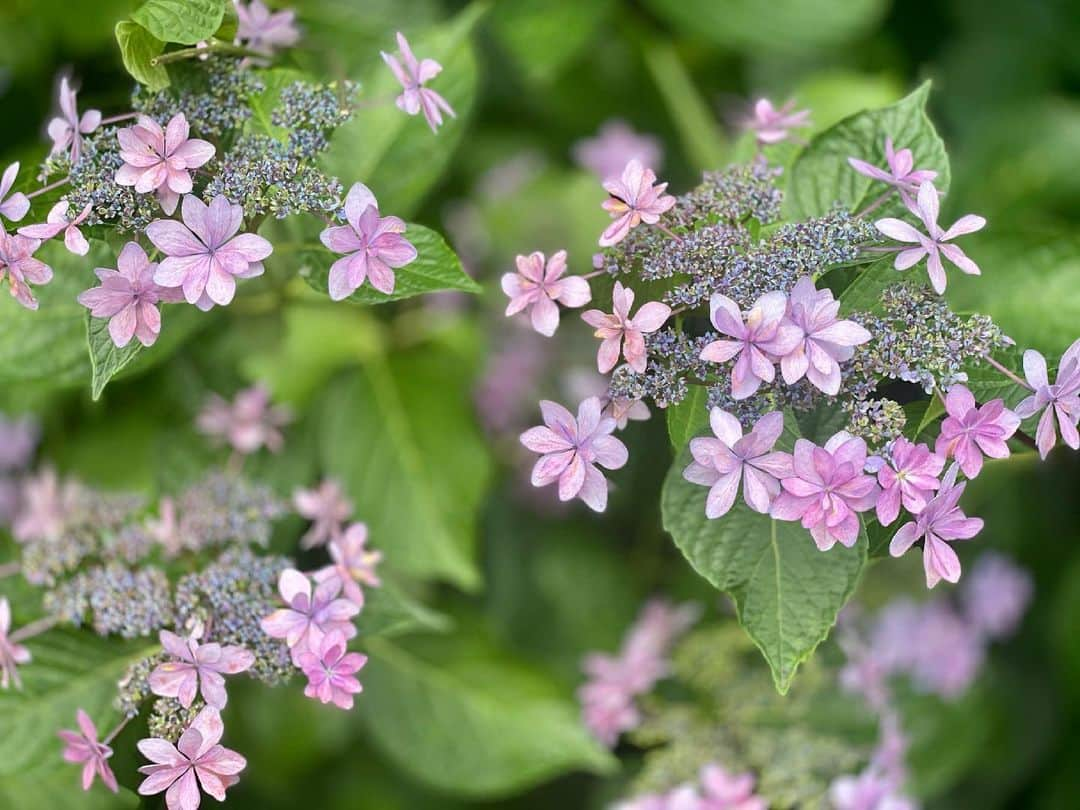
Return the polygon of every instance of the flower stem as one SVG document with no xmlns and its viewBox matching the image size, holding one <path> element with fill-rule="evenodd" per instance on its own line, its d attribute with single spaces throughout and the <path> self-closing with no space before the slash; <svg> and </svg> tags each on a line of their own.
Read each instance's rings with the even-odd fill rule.
<svg viewBox="0 0 1080 810">
<path fill-rule="evenodd" d="M 131 112 L 102 119 L 100 123 L 101 126 L 117 123 L 136 118 L 138 114 L 135 112 Z"/>
<path fill-rule="evenodd" d="M 579 276 L 584 280 L 587 280 L 603 275 L 607 273 L 607 271 L 603 269 L 599 269 Z"/>
<path fill-rule="evenodd" d="M 1009 369 L 992 358 L 989 354 L 984 354 L 983 358 L 988 364 L 1025 389 L 1035 391 L 1028 383 Z"/>
<path fill-rule="evenodd" d="M 4 578 L 16 575 L 21 572 L 21 565 L 19 561 L 15 560 L 0 565 L 0 578 Z"/>
<path fill-rule="evenodd" d="M 62 186 L 70 181 L 70 175 L 47 185 L 25 195 L 29 200 L 33 198 Z"/>
<path fill-rule="evenodd" d="M 655 227 L 657 228 L 680 244 L 683 240 L 682 238 L 673 232 L 666 226 L 660 222 L 656 222 Z"/>
<path fill-rule="evenodd" d="M 860 218 L 865 216 L 877 209 L 893 196 L 894 192 L 890 187 L 890 190 L 880 196 L 870 203 L 867 207 L 853 215 L 853 218 Z"/>
<path fill-rule="evenodd" d="M 125 716 L 111 732 L 102 740 L 102 744 L 109 745 L 119 734 L 131 720 L 134 716 Z"/>
<path fill-rule="evenodd" d="M 12 633 L 8 636 L 12 642 L 21 642 L 48 631 L 60 622 L 56 617 L 46 617 L 27 624 Z"/>
<path fill-rule="evenodd" d="M 245 48 L 220 41 L 214 40 L 204 46 L 195 46 L 172 51 L 161 55 L 150 60 L 152 66 L 163 65 L 199 57 L 205 54 L 214 53 L 224 53 L 234 55 L 265 59 L 267 55 Z"/>
</svg>

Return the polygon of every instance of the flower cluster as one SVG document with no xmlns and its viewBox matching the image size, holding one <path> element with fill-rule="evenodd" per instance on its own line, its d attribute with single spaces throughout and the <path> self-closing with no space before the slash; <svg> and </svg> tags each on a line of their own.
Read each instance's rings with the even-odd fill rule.
<svg viewBox="0 0 1080 810">
<path fill-rule="evenodd" d="M 767 801 L 754 793 L 756 779 L 751 772 L 731 773 L 718 763 L 710 763 L 702 767 L 697 784 L 684 784 L 664 794 L 644 794 L 615 805 L 615 810 L 767 810 Z"/>
</svg>

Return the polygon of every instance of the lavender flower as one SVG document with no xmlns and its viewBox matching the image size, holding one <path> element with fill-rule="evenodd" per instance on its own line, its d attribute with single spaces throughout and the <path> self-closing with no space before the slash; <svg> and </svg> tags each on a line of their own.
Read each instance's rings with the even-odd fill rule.
<svg viewBox="0 0 1080 810">
<path fill-rule="evenodd" d="M 58 735 L 65 745 L 62 757 L 66 762 L 83 765 L 81 783 L 83 791 L 89 790 L 96 776 L 100 777 L 105 786 L 114 793 L 118 793 L 118 785 L 114 774 L 107 762 L 113 755 L 112 747 L 98 740 L 96 726 L 86 712 L 79 708 L 76 714 L 79 731 L 61 730 Z"/>
<path fill-rule="evenodd" d="M 580 140 L 573 145 L 573 156 L 577 163 L 597 175 L 602 182 L 617 179 L 630 160 L 637 160 L 642 166 L 657 171 L 662 165 L 662 149 L 656 137 L 637 133 L 622 119 L 611 119 L 603 124 L 596 136 Z"/>
<path fill-rule="evenodd" d="M 291 650 L 294 663 L 299 665 L 300 656 L 305 652 L 319 651 L 324 635 L 337 631 L 346 639 L 354 637 L 357 631 L 351 620 L 361 610 L 356 604 L 346 599 L 338 598 L 342 583 L 336 579 L 329 579 L 319 584 L 313 591 L 311 581 L 302 573 L 294 569 L 287 569 L 281 573 L 279 580 L 279 592 L 288 607 L 279 609 L 262 620 L 262 627 L 265 633 L 272 638 L 285 640 Z"/>
<path fill-rule="evenodd" d="M 1031 576 L 1003 555 L 991 552 L 987 552 L 980 556 L 965 581 L 965 587 L 962 593 L 965 615 L 968 621 L 978 632 L 991 639 L 1004 638 L 1014 633 L 1032 597 L 1034 588 Z"/>
<path fill-rule="evenodd" d="M 382 553 L 365 548 L 368 536 L 366 524 L 354 523 L 342 535 L 330 541 L 328 549 L 332 564 L 314 572 L 313 579 L 319 584 L 335 578 L 341 585 L 344 596 L 359 607 L 364 605 L 364 596 L 360 584 L 376 587 L 381 584 L 374 568 L 382 559 Z"/>
<path fill-rule="evenodd" d="M 125 162 L 116 173 L 115 182 L 122 186 L 132 186 L 138 194 L 155 191 L 165 213 L 171 215 L 175 212 L 180 196 L 191 192 L 193 187 L 190 171 L 206 164 L 215 154 L 215 147 L 207 141 L 189 138 L 190 128 L 184 113 L 177 113 L 169 121 L 164 131 L 156 121 L 145 115 L 138 116 L 136 125 L 117 130 L 117 138 L 121 147 L 120 156 Z"/>
<path fill-rule="evenodd" d="M 912 151 L 907 148 L 894 150 L 892 138 L 886 135 L 885 142 L 885 154 L 887 171 L 855 157 L 849 157 L 848 162 L 857 172 L 872 179 L 883 182 L 897 190 L 905 206 L 914 213 L 918 213 L 917 206 L 912 194 L 916 192 L 923 182 L 936 180 L 938 172 L 931 170 L 914 168 L 914 159 Z"/>
<path fill-rule="evenodd" d="M 876 505 L 877 517 L 882 526 L 887 526 L 897 518 L 901 504 L 910 513 L 917 514 L 925 507 L 928 500 L 940 485 L 937 477 L 944 467 L 945 459 L 931 452 L 928 446 L 922 444 L 916 445 L 901 436 L 894 441 L 890 449 L 889 460 L 877 470 L 877 478 L 882 490 Z"/>
<path fill-rule="evenodd" d="M 503 274 L 501 282 L 503 291 L 511 299 L 504 314 L 509 317 L 528 308 L 533 328 L 539 333 L 551 337 L 559 326 L 559 313 L 558 302 L 570 308 L 582 306 L 592 298 L 588 282 L 580 276 L 564 276 L 567 269 L 567 252 L 561 249 L 545 261 L 544 253 L 536 251 L 527 256 L 518 255 L 515 261 L 519 272 Z"/>
<path fill-rule="evenodd" d="M 287 408 L 271 406 L 269 391 L 259 383 L 237 393 L 231 404 L 216 394 L 211 395 L 198 417 L 197 426 L 201 432 L 215 440 L 227 442 L 236 452 L 247 455 L 265 447 L 272 452 L 278 452 L 285 442 L 280 430 L 293 419 Z"/>
<path fill-rule="evenodd" d="M 17 222 L 23 219 L 30 209 L 31 203 L 24 193 L 20 192 L 8 195 L 17 177 L 21 165 L 17 160 L 6 168 L 0 180 L 0 215 L 13 222 Z"/>
<path fill-rule="evenodd" d="M 984 455 L 991 458 L 1006 458 L 1010 455 L 1007 441 L 1016 431 L 1021 421 L 1019 416 L 1006 408 L 1002 399 L 994 399 L 979 408 L 969 389 L 961 385 L 955 385 L 944 399 L 948 416 L 943 420 L 934 451 L 943 458 L 955 457 L 966 477 L 970 479 L 976 477 L 982 469 Z"/>
<path fill-rule="evenodd" d="M 11 624 L 11 614 L 9 602 L 6 597 L 0 596 L 0 688 L 7 689 L 13 684 L 16 688 L 21 688 L 21 680 L 17 670 L 17 666 L 26 664 L 31 661 L 31 654 L 25 647 L 10 638 Z"/>
<path fill-rule="evenodd" d="M 40 241 L 20 235 L 9 235 L 0 228 L 0 285 L 6 278 L 11 296 L 27 309 L 34 310 L 38 309 L 38 303 L 28 284 L 40 285 L 48 283 L 52 278 L 52 269 L 45 263 L 33 257 L 33 253 L 39 248 Z"/>
<path fill-rule="evenodd" d="M 752 773 L 746 772 L 736 774 L 728 771 L 718 763 L 710 763 L 703 767 L 699 776 L 703 796 L 699 806 L 701 810 L 767 810 L 768 806 L 765 799 L 755 795 L 754 790 L 756 779 Z"/>
<path fill-rule="evenodd" d="M 78 163 L 82 152 L 82 136 L 93 133 L 101 123 L 102 117 L 98 110 L 87 110 L 80 118 L 77 108 L 77 93 L 71 86 L 68 79 L 65 75 L 60 81 L 58 99 L 60 114 L 49 122 L 47 132 L 53 142 L 51 154 L 56 155 L 67 152 L 72 164 Z"/>
<path fill-rule="evenodd" d="M 353 695 L 362 692 L 362 686 L 354 675 L 367 663 L 367 657 L 363 654 L 347 651 L 346 640 L 340 632 L 332 632 L 323 637 L 317 652 L 301 652 L 298 663 L 308 680 L 304 695 L 317 700 L 324 704 L 332 703 L 345 711 L 353 707 Z"/>
<path fill-rule="evenodd" d="M 254 661 L 254 655 L 243 647 L 213 643 L 201 643 L 193 636 L 184 638 L 164 629 L 159 635 L 163 648 L 174 659 L 161 663 L 149 676 L 149 685 L 154 694 L 176 698 L 184 708 L 190 708 L 198 692 L 208 706 L 223 709 L 227 702 L 224 675 L 233 675 L 250 669 Z"/>
<path fill-rule="evenodd" d="M 290 9 L 273 12 L 260 0 L 253 0 L 246 4 L 240 0 L 234 0 L 238 20 L 237 39 L 251 50 L 270 55 L 277 48 L 286 48 L 296 44 L 300 37 L 300 32 L 295 23 L 296 12 Z"/>
<path fill-rule="evenodd" d="M 779 108 L 774 107 L 773 103 L 767 98 L 761 98 L 755 103 L 751 116 L 744 122 L 743 127 L 754 134 L 760 145 L 770 145 L 782 142 L 790 137 L 790 130 L 810 126 L 809 110 L 794 111 L 795 102 L 791 99 Z"/>
<path fill-rule="evenodd" d="M 667 183 L 655 184 L 656 176 L 652 169 L 646 168 L 636 159 L 626 164 L 619 179 L 604 181 L 603 186 L 610 196 L 601 206 L 615 219 L 601 235 L 599 242 L 600 246 L 607 247 L 620 243 L 639 223 L 656 224 L 661 215 L 675 206 L 676 200 L 673 196 L 665 194 Z"/>
<path fill-rule="evenodd" d="M 638 373 L 645 373 L 647 362 L 645 336 L 660 329 L 671 314 L 671 307 L 659 302 L 648 302 L 640 307 L 637 315 L 631 317 L 630 312 L 634 299 L 634 291 L 616 280 L 613 290 L 613 314 L 608 314 L 595 309 L 584 312 L 581 319 L 596 329 L 595 336 L 602 340 L 597 357 L 597 363 L 600 373 L 607 373 L 617 365 L 620 353 L 624 356 L 629 366 Z"/>
<path fill-rule="evenodd" d="M 1042 410 L 1036 433 L 1036 442 L 1041 458 L 1045 459 L 1056 443 L 1055 418 L 1064 443 L 1073 449 L 1080 449 L 1080 432 L 1076 429 L 1080 418 L 1080 340 L 1076 340 L 1062 355 L 1055 385 L 1049 384 L 1046 360 L 1039 352 L 1031 349 L 1025 351 L 1023 357 L 1025 376 L 1034 393 L 1018 404 L 1015 414 L 1022 419 L 1030 418 Z"/>
<path fill-rule="evenodd" d="M 452 117 L 456 117 L 455 112 L 446 100 L 437 92 L 425 86 L 442 71 L 442 66 L 435 60 L 428 58 L 418 61 L 414 55 L 405 36 L 400 32 L 396 34 L 400 59 L 385 52 L 380 52 L 383 59 L 403 87 L 403 91 L 396 99 L 397 107 L 412 117 L 422 112 L 432 131 L 436 132 L 443 122 L 442 114 L 445 113 Z"/>
<path fill-rule="evenodd" d="M 325 479 L 317 488 L 309 490 L 301 489 L 296 490 L 293 495 L 293 504 L 298 514 L 311 521 L 312 525 L 301 539 L 301 548 L 309 549 L 337 539 L 341 534 L 341 526 L 349 517 L 353 510 L 353 504 L 345 495 L 339 482 L 332 479 Z"/>
<path fill-rule="evenodd" d="M 79 228 L 88 218 L 93 207 L 89 203 L 74 218 L 69 219 L 68 214 L 70 203 L 66 200 L 59 200 L 46 217 L 46 223 L 21 227 L 18 232 L 23 236 L 42 241 L 51 239 L 63 231 L 65 247 L 74 255 L 85 256 L 91 247 Z"/>
</svg>

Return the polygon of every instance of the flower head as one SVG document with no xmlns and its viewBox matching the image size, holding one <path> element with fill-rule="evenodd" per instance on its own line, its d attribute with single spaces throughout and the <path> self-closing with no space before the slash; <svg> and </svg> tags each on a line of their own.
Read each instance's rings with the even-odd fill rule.
<svg viewBox="0 0 1080 810">
<path fill-rule="evenodd" d="M 243 220 L 243 206 L 231 204 L 226 197 L 219 195 L 207 205 L 193 195 L 187 194 L 181 207 L 183 223 L 173 220 L 155 220 L 146 229 L 147 238 L 165 255 L 155 272 L 154 281 L 161 286 L 171 288 L 182 287 L 186 301 L 207 310 L 215 304 L 228 305 L 234 297 L 237 278 L 246 279 L 261 275 L 264 271 L 262 261 L 272 253 L 272 246 L 266 239 L 253 233 L 238 234 Z"/>
<path fill-rule="evenodd" d="M 417 61 L 403 33 L 398 32 L 396 36 L 399 49 L 400 60 L 393 55 L 381 51 L 382 57 L 402 86 L 404 91 L 396 98 L 397 107 L 412 117 L 421 112 L 434 133 L 443 122 L 442 112 L 456 118 L 455 113 L 447 101 L 437 92 L 425 86 L 429 82 L 443 70 L 441 64 L 429 58 Z"/>
<path fill-rule="evenodd" d="M 341 709 L 348 710 L 353 707 L 353 695 L 362 691 L 362 687 L 355 675 L 366 663 L 367 657 L 359 653 L 348 652 L 344 636 L 338 632 L 332 632 L 323 637 L 317 653 L 309 651 L 301 654 L 298 663 L 308 680 L 304 695 L 319 700 L 324 704 L 332 702 Z"/>
<path fill-rule="evenodd" d="M 271 406 L 269 391 L 262 384 L 257 384 L 237 393 L 231 404 L 215 394 L 210 397 L 197 419 L 198 429 L 209 437 L 227 442 L 236 451 L 243 454 L 252 454 L 264 446 L 272 452 L 280 451 L 284 441 L 280 429 L 291 421 L 291 414 L 286 408 Z"/>
<path fill-rule="evenodd" d="M 1042 410 L 1036 433 L 1036 442 L 1041 458 L 1045 459 L 1056 443 L 1055 419 L 1063 442 L 1073 449 L 1080 449 L 1080 434 L 1076 428 L 1080 418 L 1080 340 L 1076 340 L 1062 355 L 1055 384 L 1049 384 L 1046 360 L 1038 351 L 1028 349 L 1023 356 L 1025 376 L 1034 393 L 1018 404 L 1015 413 L 1022 419 L 1030 418 Z"/>
<path fill-rule="evenodd" d="M 324 479 L 316 489 L 297 489 L 293 495 L 293 503 L 298 514 L 311 521 L 312 525 L 301 539 L 301 547 L 307 549 L 322 545 L 340 536 L 342 524 L 346 521 L 353 511 L 353 504 L 345 495 L 339 483 L 332 479 Z"/>
<path fill-rule="evenodd" d="M 577 163 L 596 174 L 603 182 L 617 179 L 629 162 L 636 159 L 643 167 L 659 170 L 662 160 L 662 151 L 659 141 L 653 136 L 637 133 L 622 119 L 611 119 L 603 124 L 596 136 L 578 141 L 573 148 L 573 155 Z"/>
<path fill-rule="evenodd" d="M 17 177 L 20 166 L 20 162 L 14 162 L 6 168 L 0 180 L 0 215 L 13 222 L 17 222 L 24 218 L 30 209 L 30 202 L 24 193 L 20 192 L 8 195 Z"/>
<path fill-rule="evenodd" d="M 201 710 L 175 746 L 163 738 L 142 739 L 137 745 L 140 752 L 154 764 L 140 767 L 139 771 L 147 776 L 138 788 L 139 795 L 153 795 L 166 791 L 165 799 L 168 810 L 197 810 L 201 802 L 200 790 L 219 801 L 224 801 L 226 790 L 238 781 L 238 775 L 247 765 L 245 757 L 219 744 L 224 731 L 224 726 L 218 710 L 210 705 Z"/>
<path fill-rule="evenodd" d="M 193 188 L 191 171 L 206 164 L 215 154 L 215 146 L 204 140 L 189 138 L 190 127 L 183 113 L 178 113 L 171 118 L 164 130 L 154 119 L 140 114 L 135 125 L 117 130 L 117 138 L 120 144 L 120 157 L 125 161 L 116 173 L 115 182 L 122 186 L 133 186 L 136 192 L 143 193 L 156 192 L 165 213 L 171 215 L 176 209 L 180 195 L 189 194 Z"/>
<path fill-rule="evenodd" d="M 980 633 L 992 639 L 1004 638 L 1014 633 L 1033 595 L 1034 588 L 1031 576 L 1003 555 L 987 551 L 978 558 L 971 572 L 965 580 L 965 587 L 962 595 L 966 620 Z"/>
<path fill-rule="evenodd" d="M 978 276 L 981 272 L 979 267 L 958 247 L 950 242 L 957 236 L 975 232 L 983 228 L 987 222 L 983 217 L 971 214 L 962 217 L 945 231 L 938 225 L 939 209 L 939 194 L 932 181 L 925 181 L 919 187 L 914 213 L 919 217 L 927 231 L 925 235 L 901 219 L 885 218 L 877 221 L 874 226 L 883 234 L 898 241 L 918 245 L 899 251 L 893 264 L 898 271 L 912 267 L 925 256 L 932 287 L 939 295 L 946 289 L 946 278 L 942 260 L 942 255 L 964 273 Z"/>
<path fill-rule="evenodd" d="M 901 436 L 893 442 L 888 463 L 883 464 L 877 472 L 877 478 L 882 490 L 875 507 L 879 522 L 884 526 L 891 524 L 898 516 L 901 504 L 909 513 L 916 514 L 922 510 L 933 493 L 940 487 L 938 479 L 946 460 L 935 454 L 924 444 L 915 444 Z"/>
<path fill-rule="evenodd" d="M 545 261 L 545 255 L 538 251 L 525 256 L 519 254 L 516 259 L 518 272 L 503 274 L 502 279 L 502 290 L 511 299 L 505 311 L 507 318 L 528 308 L 534 330 L 548 337 L 554 334 L 559 324 L 558 301 L 568 307 L 580 307 L 592 299 L 588 282 L 579 276 L 564 276 L 567 269 L 567 252 L 561 249 Z"/>
<path fill-rule="evenodd" d="M 711 763 L 704 766 L 700 773 L 700 780 L 703 796 L 699 810 L 767 810 L 767 802 L 754 794 L 755 778 L 752 773 L 746 772 L 737 774 L 729 772 L 717 763 Z"/>
<path fill-rule="evenodd" d="M 612 397 L 604 410 L 604 414 L 615 420 L 617 429 L 621 430 L 625 429 L 630 421 L 647 421 L 651 415 L 649 408 L 642 399 L 633 399 L 626 397 Z"/>
<path fill-rule="evenodd" d="M 407 227 L 400 218 L 392 216 L 380 217 L 377 200 L 370 190 L 360 182 L 350 188 L 343 208 L 348 225 L 328 227 L 320 235 L 321 242 L 333 252 L 345 255 L 331 266 L 328 283 L 330 297 L 336 301 L 346 298 L 368 280 L 375 289 L 388 295 L 393 292 L 395 284 L 394 268 L 401 268 L 417 258 L 417 250 L 403 235 Z"/>
<path fill-rule="evenodd" d="M 382 558 L 381 552 L 371 550 L 366 547 L 368 537 L 367 526 L 362 523 L 354 523 L 344 533 L 330 541 L 327 549 L 334 564 L 316 571 L 313 575 L 316 582 L 321 583 L 331 579 L 337 579 L 341 584 L 344 596 L 359 607 L 364 605 L 364 596 L 360 584 L 375 587 L 380 586 L 380 581 L 375 572 L 375 568 Z"/>
<path fill-rule="evenodd" d="M 36 475 L 28 478 L 22 483 L 21 504 L 12 527 L 12 535 L 20 543 L 56 540 L 63 531 L 78 501 L 79 486 L 70 480 L 62 481 L 53 467 L 46 467 Z"/>
<path fill-rule="evenodd" d="M 294 663 L 299 664 L 299 656 L 305 652 L 319 652 L 324 635 L 337 631 L 346 639 L 356 636 L 356 629 L 351 620 L 361 609 L 350 600 L 338 598 L 342 585 L 338 579 L 332 578 L 319 583 L 313 592 L 311 580 L 296 569 L 287 569 L 279 576 L 279 591 L 288 607 L 277 610 L 262 620 L 262 629 L 272 638 L 284 639 L 291 650 Z"/>
<path fill-rule="evenodd" d="M 53 207 L 47 216 L 46 223 L 21 227 L 18 234 L 38 240 L 48 240 L 63 232 L 65 245 L 70 252 L 76 255 L 85 256 L 89 251 L 89 243 L 78 228 L 88 217 L 92 209 L 92 204 L 88 203 L 81 212 L 70 220 L 68 215 L 69 205 L 68 200 L 60 200 Z"/>
<path fill-rule="evenodd" d="M 52 269 L 45 263 L 33 257 L 33 253 L 40 247 L 40 241 L 19 234 L 9 235 L 0 228 L 0 284 L 7 280 L 11 296 L 27 309 L 37 310 L 38 303 L 28 284 L 40 285 L 48 283 L 52 278 Z"/>
<path fill-rule="evenodd" d="M 660 302 L 648 302 L 641 306 L 637 314 L 631 318 L 630 312 L 634 299 L 634 291 L 616 280 L 613 292 L 613 314 L 608 314 L 596 309 L 586 311 L 581 315 L 584 321 L 596 329 L 595 336 L 602 340 L 597 357 L 598 370 L 602 373 L 610 372 L 617 364 L 621 353 L 634 371 L 644 374 L 647 364 L 647 355 L 644 336 L 660 329 L 671 314 L 671 307 Z"/>
<path fill-rule="evenodd" d="M 101 123 L 101 112 L 96 110 L 88 110 L 80 117 L 77 110 L 77 92 L 71 86 L 66 76 L 61 78 L 58 94 L 59 114 L 49 122 L 47 132 L 53 143 L 51 154 L 56 155 L 68 151 L 72 165 L 79 161 L 82 147 L 82 136 L 94 132 Z"/>
<path fill-rule="evenodd" d="M 117 781 L 107 761 L 114 753 L 109 745 L 99 742 L 95 725 L 89 716 L 80 707 L 76 714 L 79 731 L 69 730 L 61 730 L 58 735 L 65 745 L 62 758 L 67 762 L 75 764 L 83 764 L 82 777 L 82 787 L 84 791 L 89 790 L 93 783 L 95 776 L 99 776 L 108 789 L 115 793 L 119 790 Z"/>
<path fill-rule="evenodd" d="M 151 672 L 148 681 L 152 692 L 160 696 L 176 698 L 185 709 L 191 706 L 198 691 L 208 706 L 223 709 L 227 702 L 224 675 L 232 675 L 248 670 L 254 662 L 254 655 L 244 647 L 214 643 L 201 644 L 194 636 L 183 638 L 167 630 L 161 630 L 160 640 L 166 652 L 174 659 L 160 664 Z"/>
<path fill-rule="evenodd" d="M 26 467 L 32 459 L 39 437 L 39 426 L 36 420 L 29 416 L 9 419 L 0 413 L 0 471 L 19 471 Z"/>
<path fill-rule="evenodd" d="M 759 144 L 768 145 L 779 143 L 789 138 L 791 129 L 809 126 L 809 110 L 794 111 L 795 102 L 791 99 L 779 108 L 774 107 L 773 103 L 767 98 L 761 98 L 754 104 L 752 115 L 746 119 L 743 125 L 747 131 L 753 132 Z"/>
<path fill-rule="evenodd" d="M 630 230 L 642 222 L 656 224 L 662 214 L 671 209 L 676 203 L 675 197 L 664 193 L 668 183 L 655 184 L 656 176 L 652 169 L 644 167 L 638 159 L 632 159 L 626 165 L 619 179 L 606 180 L 602 186 L 611 196 L 601 204 L 615 220 L 604 230 L 599 240 L 600 245 L 606 247 L 617 244 L 629 234 Z"/>
<path fill-rule="evenodd" d="M 6 597 L 0 597 L 0 688 L 7 689 L 13 684 L 17 688 L 21 688 L 21 680 L 16 667 L 31 662 L 31 654 L 25 647 L 10 639 L 11 621 L 11 614 L 9 602 Z"/>
<path fill-rule="evenodd" d="M 829 794 L 830 806 L 838 810 L 916 810 L 917 805 L 904 797 L 897 795 L 892 781 L 874 769 L 868 769 L 859 775 L 839 777 L 831 783 Z"/>
<path fill-rule="evenodd" d="M 614 419 L 602 416 L 602 406 L 598 397 L 590 397 L 580 404 L 576 418 L 564 407 L 552 401 L 541 401 L 540 405 L 545 425 L 530 429 L 521 435 L 521 443 L 531 451 L 543 454 L 532 470 L 532 486 L 541 487 L 558 481 L 559 497 L 563 502 L 579 496 L 593 511 L 604 511 L 607 502 L 608 484 L 596 465 L 613 470 L 624 466 L 628 458 L 627 446 L 611 435 L 616 424 Z"/>
<path fill-rule="evenodd" d="M 954 385 L 944 399 L 948 416 L 943 420 L 934 451 L 943 458 L 953 457 L 958 461 L 965 476 L 970 479 L 976 477 L 982 469 L 983 456 L 994 458 L 1006 458 L 1010 455 L 1007 441 L 1016 431 L 1021 421 L 1019 416 L 1006 408 L 1002 399 L 994 399 L 979 408 L 969 389 L 962 385 Z"/>
<path fill-rule="evenodd" d="M 300 32 L 295 22 L 296 12 L 290 9 L 273 12 L 260 0 L 253 0 L 246 4 L 238 0 L 234 0 L 238 20 L 237 39 L 243 43 L 251 50 L 270 55 L 277 48 L 285 48 L 293 45 L 300 39 Z"/>
<path fill-rule="evenodd" d="M 885 156 L 888 169 L 884 170 L 858 158 L 849 157 L 848 162 L 857 172 L 872 179 L 883 182 L 897 190 L 905 206 L 917 214 L 917 207 L 913 195 L 924 182 L 935 180 L 938 173 L 930 169 L 914 169 L 914 159 L 912 151 L 908 147 L 895 151 L 891 137 L 885 136 Z"/>
</svg>

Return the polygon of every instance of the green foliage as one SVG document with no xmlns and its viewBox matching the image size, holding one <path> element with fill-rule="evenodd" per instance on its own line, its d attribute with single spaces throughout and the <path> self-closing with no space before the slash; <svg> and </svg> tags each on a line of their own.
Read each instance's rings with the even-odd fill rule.
<svg viewBox="0 0 1080 810">
<path fill-rule="evenodd" d="M 676 404 L 668 407 L 665 411 L 668 434 L 673 448 L 677 453 L 687 446 L 690 440 L 696 436 L 706 434 L 709 425 L 708 390 L 705 386 L 693 385 L 683 400 Z"/>
<path fill-rule="evenodd" d="M 570 3 L 552 3 L 548 0 L 517 0 L 511 3 L 504 2 L 496 3 L 490 15 L 489 26 L 504 48 L 508 57 L 516 63 L 528 81 L 540 83 L 549 81 L 564 70 L 586 46 L 615 4 L 615 0 L 582 0 Z"/>
<path fill-rule="evenodd" d="M 225 12 L 226 0 L 147 0 L 130 15 L 133 21 L 143 27 L 154 37 L 163 42 L 193 45 L 212 37 L 221 27 Z"/>
<path fill-rule="evenodd" d="M 154 63 L 154 59 L 163 52 L 165 43 L 155 37 L 139 24 L 127 20 L 116 24 L 115 35 L 124 66 L 130 75 L 153 92 L 169 87 L 170 79 L 166 67 Z"/>
<path fill-rule="evenodd" d="M 379 587 L 366 589 L 364 609 L 357 622 L 360 636 L 365 639 L 373 637 L 391 638 L 416 632 L 437 632 L 449 630 L 450 624 L 448 617 L 429 609 L 406 593 L 402 588 L 391 581 L 384 580 Z"/>
</svg>

